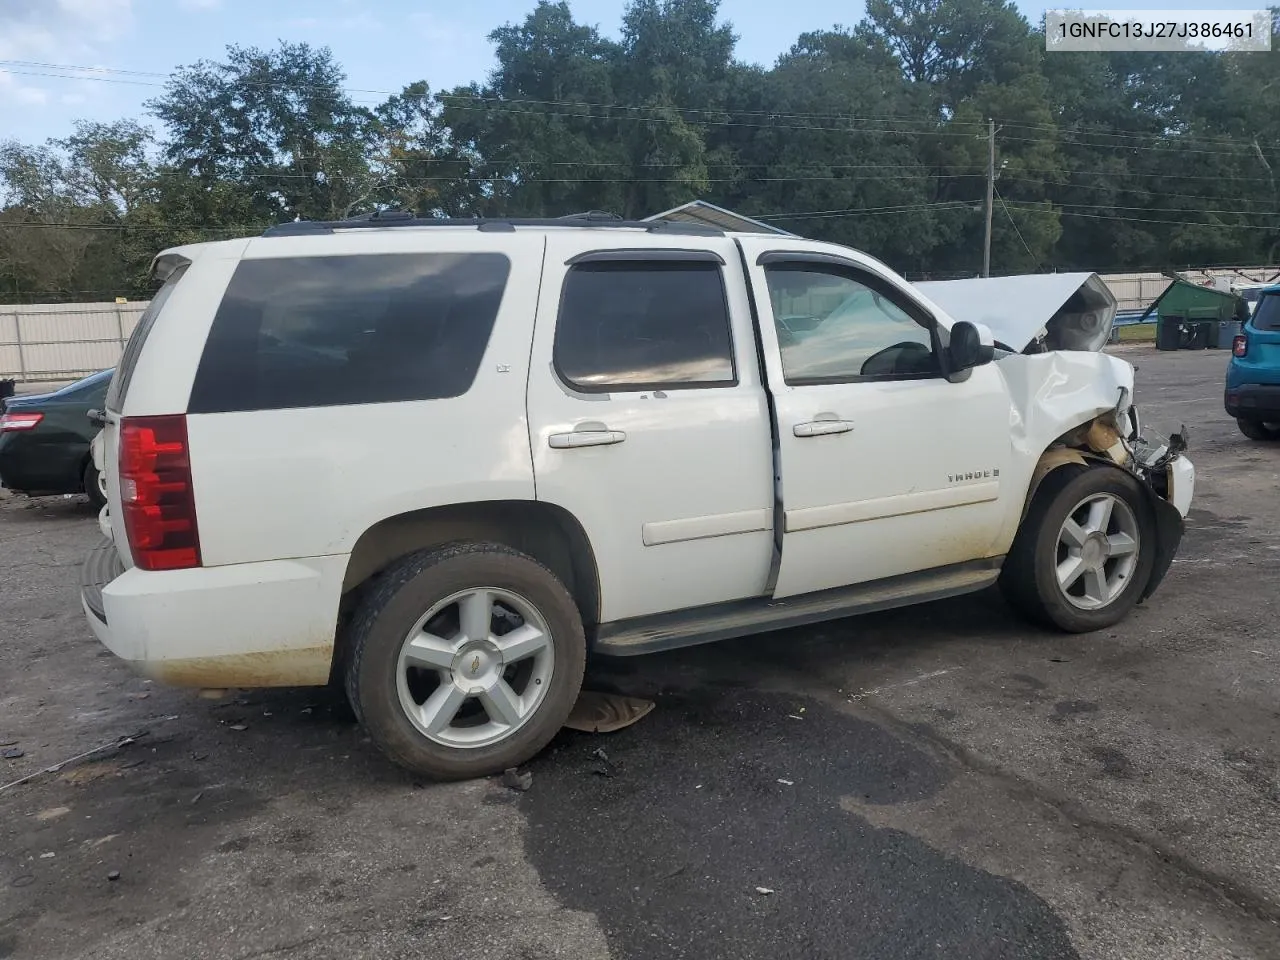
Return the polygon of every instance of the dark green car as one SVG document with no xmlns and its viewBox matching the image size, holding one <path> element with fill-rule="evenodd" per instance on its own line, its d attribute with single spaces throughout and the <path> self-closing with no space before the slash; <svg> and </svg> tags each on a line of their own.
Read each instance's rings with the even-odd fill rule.
<svg viewBox="0 0 1280 960">
<path fill-rule="evenodd" d="M 90 453 L 91 442 L 101 427 L 89 420 L 88 411 L 102 408 L 113 371 L 106 369 L 52 393 L 8 398 L 0 402 L 0 487 L 32 495 L 69 494 L 85 493 L 95 506 L 101 506 L 103 499 Z"/>
</svg>

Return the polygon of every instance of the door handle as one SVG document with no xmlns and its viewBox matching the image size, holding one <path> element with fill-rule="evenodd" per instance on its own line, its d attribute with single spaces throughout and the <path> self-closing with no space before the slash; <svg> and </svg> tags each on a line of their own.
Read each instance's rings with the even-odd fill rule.
<svg viewBox="0 0 1280 960">
<path fill-rule="evenodd" d="M 833 414 L 819 414 L 815 420 L 796 424 L 793 429 L 794 437 L 803 438 L 844 433 L 850 432 L 855 428 L 852 421 L 839 419 Z"/>
<path fill-rule="evenodd" d="M 556 449 L 569 449 L 581 447 L 617 444 L 626 440 L 626 432 L 610 430 L 605 424 L 598 422 L 585 422 L 578 425 L 570 432 L 552 434 L 548 437 L 549 447 Z"/>
</svg>

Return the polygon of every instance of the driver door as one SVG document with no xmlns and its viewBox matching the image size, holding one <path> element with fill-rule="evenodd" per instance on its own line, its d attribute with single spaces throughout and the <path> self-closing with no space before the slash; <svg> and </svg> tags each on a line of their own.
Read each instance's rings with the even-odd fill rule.
<svg viewBox="0 0 1280 960">
<path fill-rule="evenodd" d="M 784 527 L 780 565 L 773 595 L 778 598 L 865 582 L 987 557 L 998 537 L 1004 507 L 1001 492 L 1011 454 L 1009 401 L 1001 374 L 994 364 L 980 365 L 957 383 L 946 379 L 945 330 L 902 280 L 872 264 L 778 248 L 790 242 L 744 238 L 741 242 L 749 266 L 777 423 Z"/>
</svg>

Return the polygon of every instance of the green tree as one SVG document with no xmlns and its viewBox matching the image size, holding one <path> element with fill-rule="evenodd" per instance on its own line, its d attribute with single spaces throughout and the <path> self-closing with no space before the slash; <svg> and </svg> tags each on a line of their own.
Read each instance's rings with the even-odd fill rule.
<svg viewBox="0 0 1280 960">
<path fill-rule="evenodd" d="M 213 197 L 216 183 L 235 183 L 248 199 L 256 219 L 268 222 L 298 218 L 334 219 L 371 209 L 380 183 L 368 163 L 378 134 L 374 112 L 354 103 L 343 88 L 346 77 L 328 49 L 283 42 L 272 51 L 228 46 L 225 62 L 202 61 L 178 70 L 167 84 L 163 95 L 147 104 L 166 130 L 165 160 L 178 174 L 200 180 Z"/>
<path fill-rule="evenodd" d="M 453 201 L 454 212 L 500 215 L 550 216 L 592 209 L 619 210 L 625 202 L 619 181 L 624 154 L 618 143 L 609 107 L 614 98 L 611 74 L 615 45 L 600 36 L 596 28 L 575 23 L 567 4 L 543 1 L 518 25 L 508 24 L 490 33 L 498 64 L 486 85 L 471 84 L 440 95 L 443 122 L 447 125 L 453 155 L 467 162 L 472 188 Z"/>
</svg>

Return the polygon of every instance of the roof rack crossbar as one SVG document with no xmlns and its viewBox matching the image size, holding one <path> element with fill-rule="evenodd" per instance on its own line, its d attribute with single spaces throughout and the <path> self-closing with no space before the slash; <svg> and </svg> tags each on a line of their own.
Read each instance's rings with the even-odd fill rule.
<svg viewBox="0 0 1280 960">
<path fill-rule="evenodd" d="M 593 211 L 559 218 L 420 218 L 401 212 L 382 213 L 335 221 L 294 221 L 269 227 L 262 233 L 264 237 L 298 236 L 333 233 L 344 230 L 413 227 L 471 227 L 486 231 L 506 231 L 521 227 L 563 227 L 605 229 L 641 229 L 651 233 L 704 236 L 723 236 L 726 232 L 721 228 L 692 222 L 627 220 Z"/>
</svg>

